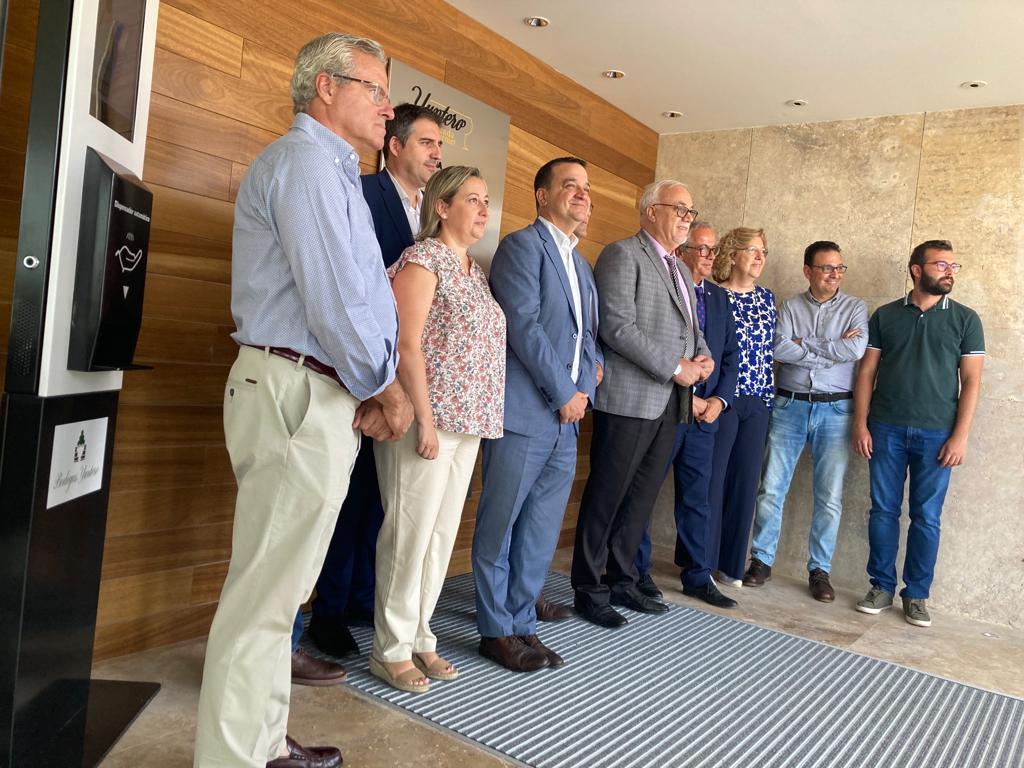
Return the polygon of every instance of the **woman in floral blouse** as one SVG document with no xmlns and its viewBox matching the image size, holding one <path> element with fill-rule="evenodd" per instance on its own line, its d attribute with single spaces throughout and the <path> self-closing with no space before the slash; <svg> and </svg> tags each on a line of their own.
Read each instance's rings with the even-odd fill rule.
<svg viewBox="0 0 1024 768">
<path fill-rule="evenodd" d="M 370 667 L 373 674 L 399 689 L 416 693 L 428 691 L 429 679 L 452 680 L 458 673 L 453 665 L 436 654 L 436 638 L 428 627 L 448 566 L 481 439 L 502 437 L 506 337 L 504 314 L 491 295 L 484 272 L 467 251 L 483 236 L 488 217 L 487 188 L 477 169 L 453 165 L 434 174 L 423 192 L 419 238 L 389 269 L 400 321 L 398 376 L 415 409 L 415 426 L 399 441 L 377 443 L 375 454 L 385 514 L 376 549 L 375 637 Z"/>
<path fill-rule="evenodd" d="M 741 586 L 769 422 L 769 414 L 774 392 L 773 369 L 773 340 L 777 314 L 773 292 L 755 283 L 762 273 L 768 252 L 764 230 L 741 227 L 727 232 L 719 242 L 720 251 L 713 264 L 713 276 L 726 291 L 735 323 L 739 350 L 739 374 L 733 404 L 719 416 L 719 430 L 716 436 L 709 499 L 712 515 L 720 515 L 721 527 L 718 548 L 718 582 L 733 586 Z"/>
</svg>

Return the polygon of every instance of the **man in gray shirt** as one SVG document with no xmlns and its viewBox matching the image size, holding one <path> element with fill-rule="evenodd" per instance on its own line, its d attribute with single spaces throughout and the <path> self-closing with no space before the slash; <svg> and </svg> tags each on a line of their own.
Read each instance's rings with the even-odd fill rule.
<svg viewBox="0 0 1024 768">
<path fill-rule="evenodd" d="M 835 599 L 829 575 L 842 509 L 843 482 L 848 460 L 853 407 L 852 396 L 856 364 L 866 350 L 868 316 L 866 302 L 838 291 L 846 270 L 839 245 L 829 241 L 816 241 L 805 249 L 803 271 L 810 289 L 791 298 L 780 307 L 775 335 L 774 354 L 779 364 L 763 474 L 757 500 L 750 565 L 742 581 L 745 586 L 758 587 L 770 579 L 781 526 L 783 506 L 799 456 L 808 442 L 812 448 L 814 505 L 808 545 L 809 588 L 814 599 L 827 603 Z"/>
</svg>

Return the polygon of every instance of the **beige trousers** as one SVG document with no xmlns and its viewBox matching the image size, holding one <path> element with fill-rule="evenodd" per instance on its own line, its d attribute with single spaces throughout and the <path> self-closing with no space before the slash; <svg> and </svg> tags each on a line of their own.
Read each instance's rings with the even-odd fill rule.
<svg viewBox="0 0 1024 768">
<path fill-rule="evenodd" d="M 480 443 L 480 437 L 438 430 L 439 453 L 436 459 L 426 461 L 416 453 L 417 431 L 415 423 L 400 441 L 375 444 L 374 451 L 384 510 L 384 519 L 378 538 L 376 553 L 376 589 L 374 619 L 375 629 L 373 653 L 378 660 L 392 662 L 410 660 L 413 653 L 435 651 L 436 639 L 429 626 L 447 570 Z"/>
<path fill-rule="evenodd" d="M 286 733 L 290 691 L 291 631 L 297 608 L 310 596 L 321 568 L 360 444 L 360 433 L 351 427 L 358 401 L 331 379 L 263 350 L 241 347 L 226 384 L 224 406 L 225 438 L 238 485 L 230 565 L 208 640 L 199 705 L 194 765 L 198 768 L 262 768 L 282 751 Z"/>
</svg>

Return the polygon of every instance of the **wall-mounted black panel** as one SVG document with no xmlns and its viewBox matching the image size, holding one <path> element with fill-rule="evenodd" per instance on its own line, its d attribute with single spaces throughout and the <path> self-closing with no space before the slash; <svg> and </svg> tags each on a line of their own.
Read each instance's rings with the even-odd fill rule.
<svg viewBox="0 0 1024 768">
<path fill-rule="evenodd" d="M 90 371 L 121 370 L 141 367 L 132 364 L 141 324 L 153 194 L 134 176 L 120 165 L 89 147 L 86 158 L 68 364 L 69 370 Z"/>
</svg>

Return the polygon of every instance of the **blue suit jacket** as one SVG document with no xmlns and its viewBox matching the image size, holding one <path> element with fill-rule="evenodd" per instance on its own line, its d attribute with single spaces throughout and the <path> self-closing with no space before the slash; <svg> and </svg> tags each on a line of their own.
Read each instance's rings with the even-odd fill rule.
<svg viewBox="0 0 1024 768">
<path fill-rule="evenodd" d="M 380 246 L 385 267 L 390 267 L 399 257 L 405 249 L 413 244 L 414 238 L 400 197 L 387 171 L 383 170 L 379 173 L 360 176 L 364 197 L 370 209 L 377 238 Z"/>
<path fill-rule="evenodd" d="M 507 324 L 506 374 L 504 429 L 527 436 L 538 435 L 558 423 L 558 410 L 580 390 L 593 400 L 596 383 L 596 362 L 603 362 L 595 341 L 598 306 L 596 286 L 590 265 L 574 250 L 573 255 L 580 288 L 583 328 L 577 327 L 570 286 L 563 262 L 551 234 L 537 219 L 532 225 L 508 235 L 499 243 L 492 261 L 489 278 L 493 295 L 505 313 Z M 581 332 L 583 336 L 578 380 L 574 384 L 571 375 L 577 336 Z"/>
<path fill-rule="evenodd" d="M 734 398 L 739 368 L 738 344 L 733 316 L 725 290 L 705 279 L 703 283 L 705 290 L 706 319 L 704 337 L 715 363 L 715 368 L 708 380 L 695 387 L 695 395 L 704 398 L 715 396 L 719 397 L 730 407 Z M 699 422 L 699 426 L 703 431 L 718 432 L 718 420 L 710 424 Z"/>
</svg>

